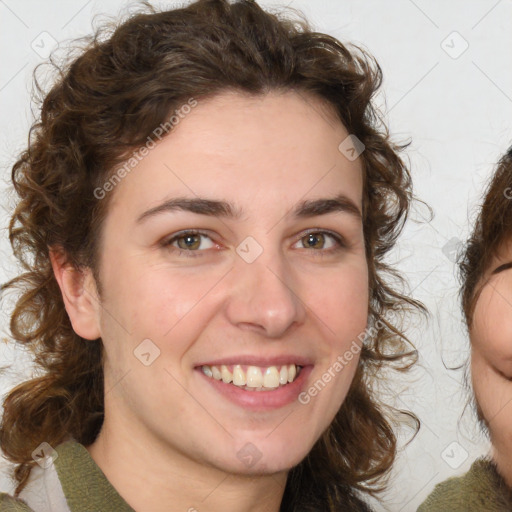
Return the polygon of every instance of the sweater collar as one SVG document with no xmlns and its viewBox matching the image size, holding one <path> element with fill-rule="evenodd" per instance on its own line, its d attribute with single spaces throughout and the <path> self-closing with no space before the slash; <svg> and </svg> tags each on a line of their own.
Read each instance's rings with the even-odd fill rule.
<svg viewBox="0 0 512 512">
<path fill-rule="evenodd" d="M 71 512 L 89 512 L 93 510 L 100 510 L 104 512 L 135 512 L 121 496 L 108 480 L 105 475 L 93 459 L 85 447 L 74 439 L 70 439 L 55 447 L 58 455 L 54 462 L 64 494 Z"/>
</svg>

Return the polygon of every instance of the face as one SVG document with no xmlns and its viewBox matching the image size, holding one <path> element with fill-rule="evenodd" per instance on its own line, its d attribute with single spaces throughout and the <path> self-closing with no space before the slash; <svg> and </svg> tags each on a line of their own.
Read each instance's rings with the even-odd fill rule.
<svg viewBox="0 0 512 512">
<path fill-rule="evenodd" d="M 475 306 L 473 321 L 470 331 L 472 350 L 472 379 L 475 396 L 490 432 L 495 460 L 501 473 L 509 485 L 512 484 L 512 399 L 512 265 L 507 265 L 512 262 L 512 244 L 508 243 L 492 262 L 487 273 L 483 278 L 484 284 Z"/>
<path fill-rule="evenodd" d="M 345 398 L 358 363 L 358 337 L 366 328 L 368 305 L 368 276 L 362 225 L 362 171 L 360 159 L 348 160 L 337 148 L 349 133 L 317 100 L 289 93 L 252 97 L 227 92 L 199 104 L 116 186 L 102 232 L 100 276 L 104 296 L 95 316 L 105 350 L 105 427 L 138 438 L 145 447 L 198 463 L 240 473 L 285 471 L 300 462 L 331 422 Z M 352 357 L 340 360 L 348 350 Z"/>
</svg>

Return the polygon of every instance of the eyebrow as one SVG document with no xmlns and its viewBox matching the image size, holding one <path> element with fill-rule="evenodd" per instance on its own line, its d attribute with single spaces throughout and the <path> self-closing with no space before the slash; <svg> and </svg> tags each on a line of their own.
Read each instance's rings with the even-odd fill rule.
<svg viewBox="0 0 512 512">
<path fill-rule="evenodd" d="M 203 215 L 214 216 L 236 220 L 241 218 L 243 211 L 232 204 L 225 201 L 202 198 L 195 198 L 179 197 L 164 201 L 164 202 L 146 211 L 139 216 L 136 221 L 138 223 L 164 212 L 185 211 Z M 297 204 L 291 215 L 297 218 L 305 218 L 337 212 L 347 213 L 359 220 L 363 218 L 360 210 L 356 204 L 349 198 L 343 194 L 339 194 L 332 198 L 323 198 L 312 200 L 305 200 Z"/>
<path fill-rule="evenodd" d="M 498 267 L 492 271 L 492 275 L 499 273 L 510 268 L 512 268 L 512 262 L 508 262 L 508 263 L 503 264 Z"/>
</svg>

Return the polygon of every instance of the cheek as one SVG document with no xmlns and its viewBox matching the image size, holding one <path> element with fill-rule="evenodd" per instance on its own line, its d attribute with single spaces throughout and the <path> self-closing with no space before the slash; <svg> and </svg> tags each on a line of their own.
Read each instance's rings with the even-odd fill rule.
<svg viewBox="0 0 512 512">
<path fill-rule="evenodd" d="M 472 352 L 472 379 L 475 396 L 484 417 L 489 427 L 492 442 L 495 447 L 506 448 L 507 453 L 512 453 L 512 383 L 494 371 L 480 354 Z"/>
<path fill-rule="evenodd" d="M 197 306 L 207 304 L 210 292 L 221 277 L 218 272 L 199 271 L 195 269 L 173 269 L 163 265 L 151 265 L 134 258 L 112 266 L 105 288 L 109 288 L 108 307 L 116 311 L 116 319 L 123 320 L 123 327 L 135 337 L 154 337 L 162 340 L 176 330 L 197 325 L 197 313 L 200 309 L 205 314 L 204 307 L 198 308 Z"/>
<path fill-rule="evenodd" d="M 500 290 L 488 287 L 479 299 L 475 311 L 473 324 L 470 331 L 470 336 L 475 352 L 491 365 L 508 377 L 512 377 L 512 296 L 510 297 Z"/>
<path fill-rule="evenodd" d="M 511 296 L 504 280 L 495 280 L 493 284 L 483 289 L 475 308 L 473 322 L 470 330 L 471 346 L 471 364 L 472 380 L 475 396 L 483 415 L 489 426 L 492 442 L 495 447 L 505 448 L 509 454 L 512 450 L 511 438 L 512 430 L 512 383 L 509 379 L 512 375 L 512 317 Z"/>
<path fill-rule="evenodd" d="M 488 363 L 484 359 L 483 357 L 473 346 L 471 356 L 471 369 L 472 385 L 476 401 L 479 405 L 484 417 L 487 420 L 493 416 L 497 406 L 493 403 L 495 396 L 491 392 L 494 384 L 492 381 L 492 377 Z"/>
<path fill-rule="evenodd" d="M 310 299 L 311 303 L 316 305 L 315 310 L 326 326 L 334 337 L 337 347 L 342 348 L 364 330 L 367 324 L 368 314 L 368 279 L 365 265 L 359 268 L 344 270 L 337 275 L 334 273 L 324 279 L 323 291 L 317 293 Z"/>
<path fill-rule="evenodd" d="M 325 334 L 323 341 L 323 346 L 325 357 L 320 364 L 316 378 L 328 383 L 328 391 L 318 403 L 324 402 L 325 416 L 332 419 L 344 400 L 358 366 L 360 355 L 360 347 L 366 330 L 368 318 L 368 278 L 365 264 L 332 274 L 325 281 L 324 293 L 318 293 L 309 297 L 311 303 L 316 305 L 315 310 L 322 321 L 317 323 Z"/>
</svg>

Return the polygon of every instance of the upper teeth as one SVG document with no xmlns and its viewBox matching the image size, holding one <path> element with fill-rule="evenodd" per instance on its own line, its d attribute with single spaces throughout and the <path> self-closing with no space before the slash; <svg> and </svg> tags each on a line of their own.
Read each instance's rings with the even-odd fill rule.
<svg viewBox="0 0 512 512">
<path fill-rule="evenodd" d="M 275 366 L 266 367 L 248 366 L 246 372 L 241 365 L 233 365 L 233 372 L 225 365 L 221 365 L 220 368 L 216 366 L 203 365 L 202 370 L 204 374 L 217 380 L 221 380 L 226 383 L 231 383 L 237 386 L 252 388 L 267 388 L 274 389 L 282 385 L 293 382 L 300 372 L 301 367 L 294 364 L 284 365 L 279 368 Z"/>
</svg>

